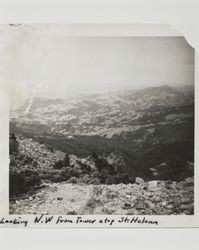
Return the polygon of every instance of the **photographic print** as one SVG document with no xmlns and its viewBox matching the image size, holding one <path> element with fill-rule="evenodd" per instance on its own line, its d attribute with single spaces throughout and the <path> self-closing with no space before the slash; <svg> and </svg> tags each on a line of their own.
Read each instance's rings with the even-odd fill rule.
<svg viewBox="0 0 199 250">
<path fill-rule="evenodd" d="M 194 215 L 194 50 L 183 37 L 76 37 L 53 35 L 44 37 L 36 24 L 33 30 L 29 30 L 20 37 L 20 45 L 15 52 L 16 63 L 10 78 L 20 84 L 20 89 L 13 89 L 13 101 L 10 108 L 9 155 L 10 159 L 9 174 L 9 214 L 28 214 L 99 215 Z M 33 32 L 37 32 L 36 39 Z"/>
</svg>

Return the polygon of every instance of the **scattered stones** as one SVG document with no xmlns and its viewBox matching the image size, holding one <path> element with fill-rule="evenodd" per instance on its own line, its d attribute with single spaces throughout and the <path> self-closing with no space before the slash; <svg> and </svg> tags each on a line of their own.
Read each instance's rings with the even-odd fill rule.
<svg viewBox="0 0 199 250">
<path fill-rule="evenodd" d="M 194 206 L 193 178 L 189 178 L 184 181 L 177 183 L 166 181 L 151 181 L 144 184 L 147 188 L 144 191 L 142 184 L 137 184 L 99 185 L 91 185 L 59 183 L 49 184 L 49 186 L 36 191 L 34 195 L 28 196 L 24 199 L 11 200 L 10 205 L 10 213 L 17 214 L 25 214 L 29 213 L 44 214 L 105 214 L 132 215 L 164 215 L 193 214 L 194 210 Z M 34 202 L 32 201 L 34 197 Z"/>
</svg>

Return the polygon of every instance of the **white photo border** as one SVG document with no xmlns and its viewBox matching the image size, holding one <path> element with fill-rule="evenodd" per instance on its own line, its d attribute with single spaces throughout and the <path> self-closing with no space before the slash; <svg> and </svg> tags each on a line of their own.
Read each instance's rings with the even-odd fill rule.
<svg viewBox="0 0 199 250">
<path fill-rule="evenodd" d="M 1 89 L 1 110 L 0 136 L 1 140 L 0 147 L 0 162 L 1 166 L 0 185 L 0 221 L 3 217 L 5 220 L 12 221 L 16 218 L 20 221 L 27 221 L 27 228 L 41 228 L 86 227 L 106 227 L 110 228 L 117 227 L 121 227 L 130 228 L 134 227 L 151 228 L 173 227 L 177 228 L 198 227 L 199 225 L 199 200 L 197 199 L 199 188 L 199 172 L 198 168 L 199 160 L 198 149 L 199 141 L 199 133 L 198 129 L 199 123 L 199 118 L 197 115 L 198 111 L 199 89 L 198 91 L 199 81 L 198 73 L 199 67 L 199 57 L 195 52 L 195 151 L 194 174 L 194 215 L 185 215 L 151 216 L 147 215 L 145 216 L 103 215 L 62 215 L 63 218 L 74 220 L 74 224 L 56 224 L 59 215 L 54 215 L 51 223 L 34 223 L 35 217 L 39 217 L 39 215 L 9 215 L 9 196 L 8 192 L 9 184 L 9 160 L 8 156 L 9 140 L 9 94 L 6 87 L 8 83 L 4 82 Z M 68 36 L 124 36 L 183 36 L 182 34 L 168 25 L 150 24 L 71 24 L 60 24 L 54 25 L 46 24 L 25 24 L 26 27 L 31 27 L 35 25 L 44 29 L 44 32 L 51 32 L 60 35 L 64 34 Z M 140 220 L 144 220 L 157 221 L 158 223 L 147 224 L 143 223 L 119 223 L 118 220 L 122 217 L 128 217 L 131 219 L 136 216 Z M 79 216 L 83 219 L 96 219 L 96 223 L 87 225 L 76 223 L 75 222 Z M 22 223 L 13 225 L 9 223 L 0 224 L 0 227 L 18 227 L 22 228 L 26 224 Z M 113 225 L 107 224 L 99 223 L 100 219 L 104 220 L 107 218 L 114 221 Z M 4 23 L 1 27 L 4 29 L 9 26 Z M 44 217 L 50 217 L 50 215 L 44 215 Z"/>
</svg>

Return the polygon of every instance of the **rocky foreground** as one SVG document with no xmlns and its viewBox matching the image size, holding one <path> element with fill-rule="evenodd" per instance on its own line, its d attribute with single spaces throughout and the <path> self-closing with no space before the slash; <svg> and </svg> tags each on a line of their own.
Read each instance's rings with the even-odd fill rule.
<svg viewBox="0 0 199 250">
<path fill-rule="evenodd" d="M 77 184 L 63 183 L 43 184 L 42 187 L 33 194 L 27 194 L 19 199 L 10 199 L 10 213 L 13 214 L 70 214 L 102 214 L 135 215 L 176 215 L 183 214 L 190 215 L 194 213 L 194 181 L 193 176 L 181 182 L 161 181 L 155 181 L 145 182 L 140 178 L 136 178 L 136 183 L 132 184 L 104 185 L 93 185 Z"/>
</svg>

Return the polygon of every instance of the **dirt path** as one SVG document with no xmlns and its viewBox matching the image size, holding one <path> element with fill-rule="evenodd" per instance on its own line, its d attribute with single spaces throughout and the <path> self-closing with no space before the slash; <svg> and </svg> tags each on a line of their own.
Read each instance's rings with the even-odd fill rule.
<svg viewBox="0 0 199 250">
<path fill-rule="evenodd" d="M 12 209 L 15 214 L 42 214 L 40 213 L 47 214 L 84 214 L 87 201 L 88 201 L 92 193 L 92 186 L 86 186 L 76 185 L 65 183 L 60 184 L 51 184 L 39 191 L 34 194 L 27 199 L 22 199 L 18 200 L 14 203 L 11 204 L 10 212 L 12 213 Z"/>
</svg>

